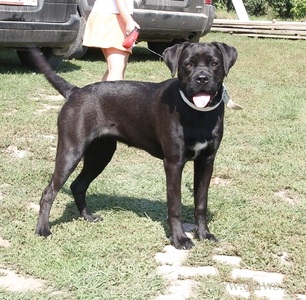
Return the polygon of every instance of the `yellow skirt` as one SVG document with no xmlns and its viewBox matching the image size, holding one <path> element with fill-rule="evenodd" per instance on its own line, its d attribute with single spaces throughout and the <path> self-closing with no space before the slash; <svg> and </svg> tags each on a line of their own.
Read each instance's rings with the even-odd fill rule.
<svg viewBox="0 0 306 300">
<path fill-rule="evenodd" d="M 125 37 L 126 29 L 125 23 L 123 19 L 120 14 L 108 14 L 96 12 L 91 12 L 87 21 L 84 35 L 83 40 L 83 45 L 89 47 L 96 47 L 104 49 L 110 48 L 114 48 L 131 53 L 132 53 L 132 47 L 128 49 L 124 48 L 122 45 Z"/>
</svg>

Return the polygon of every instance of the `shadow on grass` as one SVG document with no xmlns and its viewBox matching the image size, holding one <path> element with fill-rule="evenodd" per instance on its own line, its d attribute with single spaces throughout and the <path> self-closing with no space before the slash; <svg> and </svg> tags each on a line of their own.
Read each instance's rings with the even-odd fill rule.
<svg viewBox="0 0 306 300">
<path fill-rule="evenodd" d="M 149 218 L 153 221 L 158 222 L 162 225 L 167 236 L 170 234 L 167 219 L 167 208 L 166 201 L 150 200 L 151 199 L 129 197 L 101 194 L 91 194 L 86 197 L 87 204 L 90 211 L 94 214 L 96 214 L 103 219 L 103 212 L 110 211 L 132 211 L 140 217 Z M 72 196 L 70 190 L 63 188 L 61 191 L 71 196 L 72 201 L 66 204 L 65 210 L 62 216 L 56 220 L 50 222 L 51 227 L 63 223 L 67 223 L 79 218 L 80 217 Z M 185 223 L 194 223 L 194 209 L 192 205 L 182 205 L 182 221 Z M 213 214 L 208 210 L 208 223 L 212 220 Z"/>
<path fill-rule="evenodd" d="M 22 64 L 19 59 L 17 54 L 16 51 L 10 50 L 4 50 L 0 52 L 0 74 L 30 74 L 34 72 L 36 71 L 31 69 L 30 69 Z M 64 60 L 63 60 L 60 65 L 56 68 L 56 71 L 60 71 L 62 73 L 75 71 L 80 69 L 81 68 L 72 62 L 74 61 Z"/>
<path fill-rule="evenodd" d="M 17 53 L 13 50 L 2 50 L 0 53 L 0 74 L 26 74 L 33 73 L 34 71 L 25 66 L 22 65 L 18 57 Z M 129 59 L 130 62 L 159 61 L 161 58 L 156 55 L 152 54 L 149 50 L 143 47 L 135 47 L 132 54 Z M 90 48 L 80 60 L 87 61 L 105 61 L 104 57 L 100 49 L 96 48 Z M 72 60 L 63 60 L 60 65 L 56 69 L 56 71 L 63 73 L 75 71 L 80 69 L 81 67 L 76 65 Z"/>
</svg>

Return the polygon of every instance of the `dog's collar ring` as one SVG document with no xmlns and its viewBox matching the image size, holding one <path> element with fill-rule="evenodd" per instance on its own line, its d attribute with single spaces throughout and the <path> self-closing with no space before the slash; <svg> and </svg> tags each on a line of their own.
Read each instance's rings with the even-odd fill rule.
<svg viewBox="0 0 306 300">
<path fill-rule="evenodd" d="M 190 106 L 190 107 L 194 109 L 202 112 L 206 112 L 211 111 L 215 109 L 220 105 L 223 100 L 222 96 L 221 99 L 218 103 L 213 106 L 203 107 L 198 107 L 188 100 L 187 98 L 181 90 L 179 89 L 180 94 L 185 103 Z"/>
</svg>

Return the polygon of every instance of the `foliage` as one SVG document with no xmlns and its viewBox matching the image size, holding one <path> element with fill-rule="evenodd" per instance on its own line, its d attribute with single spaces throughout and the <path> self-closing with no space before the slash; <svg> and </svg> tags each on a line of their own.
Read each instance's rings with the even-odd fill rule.
<svg viewBox="0 0 306 300">
<path fill-rule="evenodd" d="M 247 0 L 243 1 L 245 6 L 248 13 L 248 14 L 257 16 L 266 14 L 267 8 L 267 4 L 265 0 Z M 214 5 L 218 8 L 223 9 L 227 9 L 225 10 L 229 11 L 234 9 L 234 7 L 231 0 L 215 0 L 214 3 Z"/>
<path fill-rule="evenodd" d="M 293 4 L 294 4 L 293 8 L 291 10 L 295 18 L 305 18 L 306 16 L 306 1 L 304 0 L 293 0 Z"/>
<path fill-rule="evenodd" d="M 244 0 L 243 2 L 249 15 L 254 16 L 261 16 L 267 14 L 271 9 L 276 18 L 286 19 L 290 19 L 303 18 L 306 16 L 306 0 L 286 0 L 282 1 L 276 0 L 267 0 L 269 1 L 261 0 Z M 219 9 L 225 9 L 228 11 L 233 10 L 234 8 L 231 0 L 215 0 L 214 5 Z"/>
<path fill-rule="evenodd" d="M 244 1 L 245 6 L 247 11 L 250 15 L 258 16 L 263 15 L 266 13 L 267 7 L 267 1 L 263 0 L 247 0 L 249 1 Z"/>
<path fill-rule="evenodd" d="M 277 14 L 280 17 L 285 19 L 289 18 L 293 18 L 292 10 L 293 8 L 293 0 L 285 0 L 281 1 L 277 0 L 268 0 L 269 5 L 270 5 Z"/>
<path fill-rule="evenodd" d="M 232 1 L 230 0 L 215 0 L 213 3 L 217 9 L 227 9 L 225 10 L 229 11 L 233 9 Z"/>
</svg>

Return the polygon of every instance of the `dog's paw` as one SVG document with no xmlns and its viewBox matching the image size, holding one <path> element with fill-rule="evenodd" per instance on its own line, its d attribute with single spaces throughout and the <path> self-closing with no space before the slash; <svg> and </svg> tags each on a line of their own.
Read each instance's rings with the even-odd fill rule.
<svg viewBox="0 0 306 300">
<path fill-rule="evenodd" d="M 90 215 L 86 215 L 82 217 L 87 221 L 92 222 L 98 222 L 103 220 L 100 216 L 91 214 Z"/>
<path fill-rule="evenodd" d="M 202 240 L 207 239 L 213 242 L 218 242 L 218 239 L 214 236 L 216 235 L 211 234 L 210 232 L 206 231 L 202 233 L 201 233 L 197 231 L 196 234 L 199 240 Z"/>
<path fill-rule="evenodd" d="M 185 250 L 190 250 L 194 245 L 194 244 L 190 238 L 186 237 L 183 237 L 179 238 L 175 238 L 177 239 L 170 238 L 171 242 L 171 245 L 175 247 L 176 249 Z"/>
<path fill-rule="evenodd" d="M 36 227 L 35 234 L 43 237 L 47 237 L 51 235 L 52 234 L 49 227 Z"/>
</svg>

